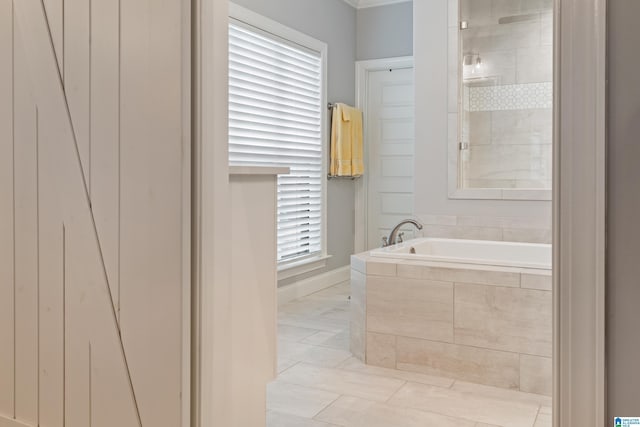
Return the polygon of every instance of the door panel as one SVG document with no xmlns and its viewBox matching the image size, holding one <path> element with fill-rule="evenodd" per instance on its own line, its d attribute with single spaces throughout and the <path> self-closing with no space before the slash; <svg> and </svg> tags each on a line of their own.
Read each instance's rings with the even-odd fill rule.
<svg viewBox="0 0 640 427">
<path fill-rule="evenodd" d="M 36 426 L 38 419 L 37 403 L 38 387 L 37 366 L 38 344 L 38 167 L 38 112 L 32 96 L 27 64 L 20 32 L 15 32 L 14 72 L 14 160 L 16 167 L 14 171 L 15 187 L 21 189 L 14 194 L 15 224 L 14 298 L 16 310 L 15 315 L 15 418 Z"/>
<path fill-rule="evenodd" d="M 383 236 L 387 236 L 392 228 L 401 220 L 412 215 L 413 211 L 414 100 L 413 83 L 413 68 L 378 71 L 369 73 L 367 93 L 367 119 L 366 128 L 368 148 L 367 217 L 367 248 L 380 247 Z"/>
<path fill-rule="evenodd" d="M 153 2 L 149 0 L 132 0 L 120 11 L 117 2 L 107 0 L 65 1 L 64 28 L 55 25 L 62 15 L 55 0 L 0 0 L 0 167 L 0 398 L 0 426 L 106 426 L 181 426 L 182 418 L 183 372 L 188 372 L 182 356 L 183 329 L 189 315 L 183 311 L 184 288 L 188 289 L 188 259 L 184 255 L 183 217 L 190 215 L 182 192 L 189 175 L 183 152 L 188 143 L 182 133 L 185 102 L 182 61 L 184 1 Z"/>
</svg>

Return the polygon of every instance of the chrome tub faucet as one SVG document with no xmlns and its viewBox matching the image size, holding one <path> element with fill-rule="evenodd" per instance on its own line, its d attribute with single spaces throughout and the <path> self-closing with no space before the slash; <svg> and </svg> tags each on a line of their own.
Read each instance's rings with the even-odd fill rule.
<svg viewBox="0 0 640 427">
<path fill-rule="evenodd" d="M 383 236 L 383 247 L 392 245 L 403 242 L 402 236 L 403 238 L 404 233 L 400 232 L 399 231 L 402 226 L 406 224 L 411 224 L 415 226 L 418 230 L 422 230 L 423 225 L 415 220 L 411 219 L 407 219 L 402 221 L 397 225 L 393 229 L 390 234 L 388 238 Z"/>
</svg>

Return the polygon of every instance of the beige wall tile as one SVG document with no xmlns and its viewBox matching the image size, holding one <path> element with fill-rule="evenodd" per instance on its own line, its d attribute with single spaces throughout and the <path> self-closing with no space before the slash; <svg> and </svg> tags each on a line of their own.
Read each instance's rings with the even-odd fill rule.
<svg viewBox="0 0 640 427">
<path fill-rule="evenodd" d="M 455 284 L 455 343 L 512 352 L 531 354 L 550 357 L 552 352 L 552 292 L 533 290 L 461 284 Z"/>
<path fill-rule="evenodd" d="M 450 215 L 433 215 L 426 214 L 418 216 L 420 221 L 423 225 L 444 225 L 455 226 L 457 222 L 457 217 Z"/>
<path fill-rule="evenodd" d="M 458 269 L 455 268 L 423 267 L 423 279 L 437 280 L 440 281 L 469 283 L 498 286 L 513 287 L 520 287 L 520 273 L 507 272 L 487 270 L 472 270 L 464 268 Z"/>
<path fill-rule="evenodd" d="M 421 279 L 423 272 L 423 267 L 419 265 L 401 264 L 397 264 L 397 276 L 403 278 Z"/>
<path fill-rule="evenodd" d="M 552 389 L 553 385 L 552 376 L 552 357 L 541 357 L 525 355 L 521 355 L 520 362 L 521 390 L 525 392 L 534 393 L 548 396 L 552 396 Z"/>
<path fill-rule="evenodd" d="M 457 226 L 435 225 L 425 225 L 423 229 L 423 236 L 428 237 L 450 238 L 461 239 L 488 240 L 494 240 L 498 241 L 502 240 L 502 229 L 498 228 Z"/>
<path fill-rule="evenodd" d="M 396 276 L 396 264 L 389 262 L 373 262 L 369 261 L 367 264 L 367 275 L 386 276 Z"/>
<path fill-rule="evenodd" d="M 552 233 L 550 229 L 517 229 L 505 228 L 503 231 L 503 237 L 504 241 L 533 243 L 541 243 L 550 244 L 552 241 Z"/>
<path fill-rule="evenodd" d="M 356 271 L 352 270 L 351 275 L 351 281 L 350 285 L 351 289 L 350 309 L 351 313 L 350 326 L 350 349 L 353 354 L 361 360 L 364 360 L 365 353 L 366 313 L 366 276 Z"/>
<path fill-rule="evenodd" d="M 552 291 L 552 275 L 523 274 L 522 273 L 521 282 L 521 287 L 528 289 L 541 290 Z"/>
<path fill-rule="evenodd" d="M 441 282 L 411 279 L 395 278 L 388 278 L 368 276 L 367 293 L 367 331 L 444 341 L 453 342 L 453 284 Z"/>
<path fill-rule="evenodd" d="M 407 383 L 389 400 L 390 405 L 408 407 L 427 411 L 431 411 L 472 421 L 494 425 L 514 427 L 531 427 L 535 421 L 538 411 L 538 405 L 502 399 L 491 396 L 478 395 L 454 390 L 413 383 Z"/>
<path fill-rule="evenodd" d="M 517 354 L 452 344 L 409 338 L 397 337 L 397 347 L 396 364 L 398 369 L 422 373 L 430 375 L 437 375 L 500 387 L 512 389 L 519 389 L 519 359 Z"/>
<path fill-rule="evenodd" d="M 367 332 L 366 353 L 366 363 L 375 366 L 387 368 L 395 368 L 396 364 L 396 338 L 394 335 L 390 335 Z"/>
</svg>

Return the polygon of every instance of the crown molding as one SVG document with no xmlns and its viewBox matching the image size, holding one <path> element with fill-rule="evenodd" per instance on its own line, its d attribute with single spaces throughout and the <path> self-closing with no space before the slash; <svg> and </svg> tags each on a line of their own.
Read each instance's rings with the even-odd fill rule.
<svg viewBox="0 0 640 427">
<path fill-rule="evenodd" d="M 357 9 L 361 9 L 366 8 L 375 7 L 408 2 L 413 0 L 343 0 L 348 4 Z"/>
</svg>

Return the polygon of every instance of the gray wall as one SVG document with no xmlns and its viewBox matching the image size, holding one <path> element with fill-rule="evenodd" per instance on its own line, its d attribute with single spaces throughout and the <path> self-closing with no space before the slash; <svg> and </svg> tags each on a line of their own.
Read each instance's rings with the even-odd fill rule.
<svg viewBox="0 0 640 427">
<path fill-rule="evenodd" d="M 357 13 L 357 60 L 364 60 L 405 56 L 411 56 L 413 52 L 413 1 L 384 6 L 359 9 Z"/>
<path fill-rule="evenodd" d="M 640 67 L 640 59 L 637 55 L 637 44 L 640 39 L 640 28 L 637 24 L 637 18 L 640 14 L 640 2 L 636 0 L 616 0 L 608 2 L 608 65 L 609 71 L 608 144 L 608 238 L 607 307 L 608 393 L 609 420 L 614 416 L 640 416 L 640 393 L 637 388 L 640 383 L 640 368 L 638 363 L 640 352 L 640 252 L 640 228 L 637 219 L 640 208 L 640 142 L 640 86 L 637 78 Z"/>
<path fill-rule="evenodd" d="M 333 102 L 343 102 L 351 105 L 355 103 L 356 18 L 356 10 L 341 0 L 235 0 L 237 4 L 324 42 L 328 44 L 328 101 Z M 325 271 L 348 265 L 353 252 L 355 197 L 353 180 L 330 180 L 328 184 L 328 252 L 331 256 Z M 293 278 L 279 283 L 281 287 L 297 279 Z M 324 272 L 321 270 L 307 276 L 311 276 Z"/>
</svg>

